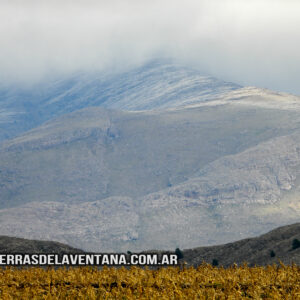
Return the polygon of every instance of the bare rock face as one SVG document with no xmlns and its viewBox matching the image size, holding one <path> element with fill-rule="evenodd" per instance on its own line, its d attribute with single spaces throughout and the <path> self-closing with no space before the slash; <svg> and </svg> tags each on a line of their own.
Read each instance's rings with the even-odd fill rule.
<svg viewBox="0 0 300 300">
<path fill-rule="evenodd" d="M 157 248 L 162 241 L 173 240 L 173 243 L 168 243 L 169 248 L 179 245 L 184 248 L 187 243 L 191 248 L 202 242 L 212 245 L 231 241 L 265 232 L 279 225 L 299 221 L 300 207 L 298 199 L 287 194 L 298 190 L 297 176 L 299 176 L 300 162 L 300 134 L 291 135 L 273 139 L 238 154 L 218 159 L 202 169 L 191 179 L 172 188 L 145 196 L 142 200 L 142 218 L 147 225 L 144 226 L 146 232 L 147 240 L 156 241 Z M 160 241 L 154 238 L 159 235 Z"/>
</svg>

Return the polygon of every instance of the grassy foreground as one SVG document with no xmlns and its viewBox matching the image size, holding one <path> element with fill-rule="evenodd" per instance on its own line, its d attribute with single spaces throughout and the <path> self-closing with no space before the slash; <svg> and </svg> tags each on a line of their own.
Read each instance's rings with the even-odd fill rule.
<svg viewBox="0 0 300 300">
<path fill-rule="evenodd" d="M 173 267 L 151 270 L 134 267 L 127 269 L 105 268 L 101 270 L 89 267 L 77 267 L 68 269 L 62 268 L 57 269 L 51 268 L 46 269 L 38 268 L 17 269 L 9 268 L 0 270 L 0 299 L 7 299 L 138 299 L 259 299 L 300 299 L 300 266 L 291 266 L 245 267 L 233 267 L 226 269 L 213 267 L 209 265 L 203 265 L 197 268 L 185 268 Z"/>
</svg>

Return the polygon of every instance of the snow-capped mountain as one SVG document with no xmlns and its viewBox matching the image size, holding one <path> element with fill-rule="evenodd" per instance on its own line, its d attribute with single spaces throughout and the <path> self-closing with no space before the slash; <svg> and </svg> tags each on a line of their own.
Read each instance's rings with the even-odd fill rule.
<svg viewBox="0 0 300 300">
<path fill-rule="evenodd" d="M 242 87 L 200 75 L 195 71 L 170 64 L 153 63 L 126 73 L 110 75 L 94 75 L 78 74 L 71 79 L 54 81 L 23 94 L 18 90 L 7 90 L 1 94 L 2 138 L 19 135 L 0 143 L 0 234 L 29 238 L 55 240 L 67 243 L 75 247 L 96 251 L 116 251 L 184 248 L 223 243 L 263 233 L 275 227 L 299 221 L 300 217 L 299 197 L 300 191 L 300 97 L 253 87 Z"/>
<path fill-rule="evenodd" d="M 0 86 L 0 141 L 17 135 L 57 116 L 90 106 L 99 106 L 112 109 L 136 111 L 176 107 L 211 100 L 223 95 L 224 93 L 238 89 L 239 85 L 222 81 L 212 77 L 203 75 L 197 70 L 166 62 L 155 61 L 129 71 L 111 74 L 107 73 L 78 73 L 70 77 L 48 80 L 30 88 L 23 88 L 16 86 Z"/>
</svg>

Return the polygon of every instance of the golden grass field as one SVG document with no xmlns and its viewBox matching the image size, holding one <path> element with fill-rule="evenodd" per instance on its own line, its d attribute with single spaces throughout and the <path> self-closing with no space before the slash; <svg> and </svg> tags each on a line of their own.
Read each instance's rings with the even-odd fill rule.
<svg viewBox="0 0 300 300">
<path fill-rule="evenodd" d="M 91 267 L 56 268 L 26 268 L 20 269 L 12 268 L 0 269 L 0 299 L 7 299 L 300 299 L 300 266 L 288 266 L 246 267 L 217 268 L 204 264 L 197 268 L 171 267 L 152 270 L 135 267 L 129 269 L 121 268 L 109 268 L 105 267 L 101 270 Z"/>
</svg>

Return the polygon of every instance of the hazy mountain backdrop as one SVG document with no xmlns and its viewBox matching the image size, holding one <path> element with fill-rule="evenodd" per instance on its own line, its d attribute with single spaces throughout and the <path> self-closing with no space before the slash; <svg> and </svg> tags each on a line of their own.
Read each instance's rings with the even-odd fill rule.
<svg viewBox="0 0 300 300">
<path fill-rule="evenodd" d="M 74 247 L 96 251 L 125 251 L 130 250 L 188 248 L 227 242 L 263 233 L 278 226 L 298 222 L 300 215 L 300 97 L 252 87 L 243 87 L 205 76 L 194 70 L 169 63 L 155 62 L 122 74 L 77 74 L 72 78 L 55 80 L 28 90 L 2 86 L 0 98 L 1 143 L 0 148 L 0 234 L 29 238 L 55 240 L 69 244 Z"/>
</svg>

